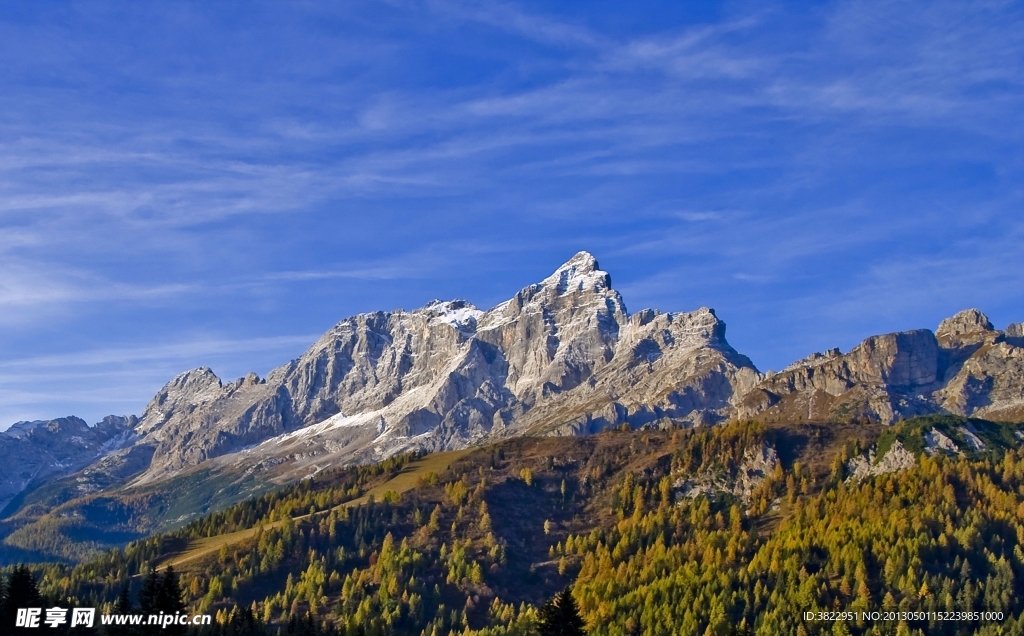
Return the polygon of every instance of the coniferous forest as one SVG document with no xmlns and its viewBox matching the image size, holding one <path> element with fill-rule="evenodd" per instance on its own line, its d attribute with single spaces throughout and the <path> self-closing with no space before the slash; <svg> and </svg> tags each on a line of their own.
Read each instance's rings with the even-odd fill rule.
<svg viewBox="0 0 1024 636">
<path fill-rule="evenodd" d="M 869 424 L 739 424 L 699 429 L 615 430 L 584 438 L 520 438 L 435 459 L 410 453 L 374 465 L 337 469 L 210 514 L 174 531 L 146 538 L 79 564 L 25 564 L 4 571 L 4 622 L 13 626 L 12 609 L 30 604 L 96 607 L 99 614 L 178 612 L 213 615 L 211 626 L 170 626 L 166 633 L 228 634 L 449 635 L 607 634 L 611 635 L 726 634 L 1024 634 L 1024 458 L 1018 425 L 932 417 L 905 421 L 887 429 Z M 920 440 L 930 430 L 956 437 L 966 424 L 988 443 L 974 451 L 936 452 Z M 895 448 L 914 457 L 913 465 L 854 476 L 856 461 L 882 468 L 884 455 Z M 154 634 L 152 627 L 98 626 L 66 633 Z"/>
</svg>

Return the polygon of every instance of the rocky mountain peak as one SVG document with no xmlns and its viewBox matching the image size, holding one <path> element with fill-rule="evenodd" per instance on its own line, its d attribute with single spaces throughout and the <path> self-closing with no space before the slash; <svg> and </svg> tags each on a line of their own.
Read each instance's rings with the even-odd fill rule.
<svg viewBox="0 0 1024 636">
<path fill-rule="evenodd" d="M 564 270 L 572 269 L 582 273 L 588 273 L 594 271 L 599 270 L 599 265 L 595 257 L 589 252 L 584 250 L 576 253 L 572 257 L 556 270 L 556 274 Z"/>
<path fill-rule="evenodd" d="M 611 275 L 600 269 L 597 261 L 590 252 L 580 251 L 540 282 L 523 288 L 510 300 L 491 309 L 480 317 L 479 330 L 506 329 L 512 323 L 522 323 L 522 319 L 530 317 L 526 322 L 541 321 L 528 329 L 523 322 L 523 335 L 548 332 L 552 335 L 563 332 L 572 324 L 576 327 L 597 328 L 614 338 L 620 324 L 627 320 L 626 308 L 619 293 L 611 288 Z M 577 330 L 571 327 L 567 331 Z"/>
<path fill-rule="evenodd" d="M 22 421 L 14 424 L 5 432 L 10 436 L 18 439 L 39 438 L 49 438 L 61 436 L 80 435 L 88 431 L 88 426 L 84 420 L 74 416 L 50 420 Z"/>
<path fill-rule="evenodd" d="M 163 423 L 171 412 L 183 409 L 193 409 L 199 405 L 213 401 L 219 396 L 222 388 L 222 381 L 209 367 L 203 366 L 180 374 L 167 383 L 152 399 L 143 413 L 138 429 L 140 433 L 150 432 Z"/>
<path fill-rule="evenodd" d="M 979 310 L 971 308 L 959 312 L 953 316 L 942 321 L 935 334 L 939 338 L 946 336 L 959 337 L 980 332 L 995 332 L 994 328 L 986 315 Z"/>
<path fill-rule="evenodd" d="M 111 417 L 93 428 L 74 418 L 18 424 L 0 435 L 0 505 L 40 476 L 63 474 L 95 460 L 88 472 L 135 485 L 156 482 L 207 462 L 227 474 L 248 475 L 258 469 L 267 480 L 296 480 L 333 465 L 377 459 L 414 448 L 429 450 L 455 449 L 515 435 L 578 435 L 618 426 L 708 425 L 733 419 L 893 422 L 905 416 L 941 412 L 1014 420 L 1024 417 L 1024 328 L 1019 323 L 997 332 L 983 313 L 971 308 L 941 322 L 937 334 L 925 329 L 869 337 L 845 354 L 836 349 L 813 355 L 774 374 L 760 375 L 751 361 L 728 345 L 725 323 L 708 307 L 678 314 L 646 309 L 629 316 L 621 297 L 592 254 L 580 251 L 540 282 L 525 286 L 510 299 L 484 312 L 463 300 L 435 300 L 413 311 L 361 313 L 340 321 L 299 357 L 269 372 L 264 380 L 253 374 L 225 383 L 207 366 L 177 375 L 155 395 L 140 419 Z"/>
<path fill-rule="evenodd" d="M 687 335 L 695 339 L 695 344 L 701 345 L 705 344 L 713 345 L 724 344 L 728 346 L 726 342 L 726 323 L 717 317 L 714 308 L 702 307 L 695 311 L 684 314 L 686 331 Z"/>
<path fill-rule="evenodd" d="M 587 251 L 581 251 L 576 254 L 568 261 L 561 266 L 551 275 L 542 281 L 540 285 L 546 288 L 555 287 L 560 295 L 574 291 L 588 291 L 601 292 L 611 289 L 611 279 L 609 274 L 601 270 L 595 257 Z"/>
<path fill-rule="evenodd" d="M 220 378 L 213 371 L 210 367 L 202 366 L 182 373 L 177 376 L 168 383 L 168 386 L 172 386 L 176 388 L 205 387 L 211 384 L 220 384 Z"/>
</svg>

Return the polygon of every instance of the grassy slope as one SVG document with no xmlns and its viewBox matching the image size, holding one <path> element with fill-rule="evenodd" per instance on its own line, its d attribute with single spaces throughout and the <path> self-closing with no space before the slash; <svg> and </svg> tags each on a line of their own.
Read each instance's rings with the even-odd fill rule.
<svg viewBox="0 0 1024 636">
<path fill-rule="evenodd" d="M 413 489 L 431 472 L 442 473 L 455 461 L 467 454 L 470 450 L 458 450 L 430 454 L 409 464 L 397 475 L 377 485 L 358 498 L 340 505 L 339 507 L 351 507 L 364 504 L 372 497 L 379 500 L 384 494 L 390 491 L 401 494 Z M 213 558 L 222 548 L 233 547 L 254 537 L 259 528 L 250 528 L 245 530 L 189 541 L 185 550 L 180 553 L 168 555 L 160 561 L 159 567 L 170 565 L 179 571 L 204 568 L 206 560 Z M 281 521 L 263 525 L 264 531 L 280 526 Z M 294 518 L 298 522 L 309 519 L 311 515 L 305 514 Z M 319 511 L 314 516 L 327 515 L 330 511 Z"/>
</svg>

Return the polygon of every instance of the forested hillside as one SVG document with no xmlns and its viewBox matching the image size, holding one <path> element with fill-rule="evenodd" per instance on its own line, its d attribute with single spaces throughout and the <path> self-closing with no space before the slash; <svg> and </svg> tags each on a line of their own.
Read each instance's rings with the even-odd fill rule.
<svg viewBox="0 0 1024 636">
<path fill-rule="evenodd" d="M 911 420 L 885 430 L 868 425 L 733 425 L 700 429 L 612 431 L 586 438 L 519 438 L 438 461 L 407 454 L 374 466 L 335 471 L 205 517 L 176 532 L 145 539 L 78 566 L 48 565 L 35 568 L 43 595 L 112 611 L 124 584 L 135 599 L 151 571 L 173 566 L 190 611 L 214 613 L 224 633 L 297 633 L 319 626 L 346 634 L 534 634 L 541 604 L 569 585 L 591 634 L 1021 634 L 1024 627 L 1024 460 L 1018 427 L 975 421 L 970 427 L 984 443 L 973 450 L 937 451 L 913 441 L 927 434 L 960 435 L 966 422 L 951 417 Z M 1002 620 L 804 621 L 804 613 L 829 610 L 977 611 L 1002 612 Z M 897 444 L 915 454 L 910 466 L 855 481 L 851 466 L 871 448 L 884 455 Z"/>
</svg>

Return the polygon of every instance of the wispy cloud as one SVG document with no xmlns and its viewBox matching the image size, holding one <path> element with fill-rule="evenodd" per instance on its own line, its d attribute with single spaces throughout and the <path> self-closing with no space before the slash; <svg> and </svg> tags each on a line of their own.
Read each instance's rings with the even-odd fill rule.
<svg viewBox="0 0 1024 636">
<path fill-rule="evenodd" d="M 101 369 L 110 365 L 120 365 L 144 361 L 165 360 L 176 360 L 201 356 L 214 356 L 257 350 L 276 350 L 312 344 L 320 334 L 305 335 L 234 339 L 216 338 L 205 338 L 166 344 L 145 344 L 133 347 L 96 349 L 69 353 L 8 360 L 0 360 L 0 369 L 18 369 L 60 367 L 64 368 L 85 366 Z"/>
<path fill-rule="evenodd" d="M 146 358 L 139 334 L 119 335 L 103 321 L 112 312 L 150 323 L 148 333 L 185 343 L 188 330 L 303 333 L 375 304 L 411 307 L 434 295 L 458 295 L 491 302 L 529 282 L 543 264 L 586 247 L 596 252 L 634 306 L 653 305 L 676 310 L 716 304 L 747 352 L 774 365 L 805 353 L 808 331 L 828 347 L 895 323 L 897 316 L 931 316 L 968 297 L 1008 314 L 1022 303 L 1020 274 L 1003 263 L 1019 256 L 1024 101 L 1024 15 L 1015 4 L 935 2 L 925 11 L 908 3 L 849 0 L 810 8 L 724 6 L 707 22 L 602 19 L 600 7 L 574 14 L 524 2 L 397 1 L 336 7 L 311 5 L 284 12 L 270 4 L 252 8 L 244 28 L 225 27 L 213 5 L 182 14 L 156 5 L 143 11 L 124 42 L 97 20 L 74 30 L 39 19 L 31 26 L 0 20 L 4 120 L 0 125 L 0 358 L 10 362 L 11 400 L 47 404 L 46 374 L 136 396 L 151 390 L 132 387 L 122 369 L 172 371 L 200 356 L 181 343 Z M 77 332 L 112 345 L 81 353 L 80 369 L 33 352 L 82 348 Z M 198 344 L 240 369 L 248 347 L 271 352 L 273 341 L 220 348 L 200 337 Z"/>
<path fill-rule="evenodd" d="M 427 4 L 433 12 L 452 19 L 479 23 L 544 44 L 569 47 L 599 47 L 606 39 L 586 28 L 525 11 L 514 3 L 483 0 L 468 1 L 428 0 Z"/>
<path fill-rule="evenodd" d="M 415 278 L 422 275 L 410 269 L 393 267 L 341 270 L 303 271 L 278 272 L 266 274 L 262 279 L 270 281 L 301 281 L 335 279 L 387 280 L 402 278 Z"/>
<path fill-rule="evenodd" d="M 246 338 L 197 337 L 177 342 L 140 343 L 133 346 L 90 349 L 54 354 L 0 360 L 0 430 L 20 419 L 41 419 L 76 414 L 92 422 L 110 413 L 139 414 L 158 389 L 174 376 L 196 366 L 212 366 L 226 381 L 250 371 L 268 372 L 269 368 L 296 356 L 318 338 L 318 334 Z M 242 360 L 259 363 L 263 368 L 239 367 Z"/>
</svg>

